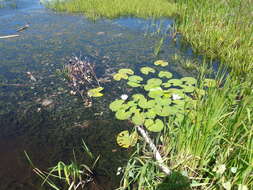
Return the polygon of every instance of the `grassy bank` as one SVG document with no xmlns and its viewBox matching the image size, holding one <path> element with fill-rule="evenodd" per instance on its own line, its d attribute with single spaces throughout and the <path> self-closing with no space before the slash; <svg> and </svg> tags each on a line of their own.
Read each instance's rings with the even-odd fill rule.
<svg viewBox="0 0 253 190">
<path fill-rule="evenodd" d="M 253 12 L 253 4 L 251 0 L 232 0 L 226 1 L 212 0 L 208 1 L 202 0 L 148 0 L 150 1 L 144 0 L 102 0 L 68 0 L 64 2 L 57 1 L 49 5 L 48 6 L 56 10 L 61 11 L 84 13 L 87 17 L 94 18 L 101 17 L 114 18 L 122 16 L 146 17 L 165 17 L 174 16 L 176 19 L 176 27 L 178 32 L 182 33 L 185 39 L 191 43 L 196 52 L 202 53 L 212 58 L 217 58 L 233 68 L 238 73 L 251 71 L 253 67 L 253 26 L 252 22 Z"/>
</svg>

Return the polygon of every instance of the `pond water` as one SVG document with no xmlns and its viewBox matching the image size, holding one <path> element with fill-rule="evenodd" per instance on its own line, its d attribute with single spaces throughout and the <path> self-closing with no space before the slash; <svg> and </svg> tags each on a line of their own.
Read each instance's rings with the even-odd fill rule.
<svg viewBox="0 0 253 190">
<path fill-rule="evenodd" d="M 71 56 L 76 55 L 82 58 L 87 57 L 93 62 L 96 68 L 96 73 L 99 78 L 107 78 L 111 79 L 111 75 L 120 68 L 127 67 L 135 70 L 145 65 L 151 65 L 156 59 L 164 59 L 170 63 L 167 69 L 174 73 L 175 77 L 196 75 L 196 71 L 190 70 L 182 66 L 182 61 L 175 60 L 175 54 L 183 60 L 198 60 L 197 56 L 193 55 L 191 48 L 170 37 L 173 21 L 164 19 L 159 20 L 130 18 L 121 18 L 113 20 L 102 19 L 95 21 L 87 19 L 82 15 L 77 15 L 62 13 L 56 13 L 43 7 L 37 0 L 9 0 L 4 3 L 0 1 L 0 36 L 19 34 L 17 38 L 0 39 L 0 154 L 0 185 L 1 189 L 38 189 L 37 182 L 25 159 L 23 151 L 26 150 L 36 165 L 42 168 L 46 168 L 56 163 L 57 160 L 71 160 L 73 148 L 79 154 L 80 150 L 81 138 L 86 142 L 95 155 L 101 155 L 101 165 L 109 172 L 111 177 L 110 184 L 102 184 L 112 186 L 117 184 L 118 180 L 115 175 L 117 167 L 125 163 L 130 151 L 120 149 L 115 142 L 115 137 L 117 133 L 128 126 L 128 122 L 120 122 L 115 120 L 113 115 L 108 108 L 108 104 L 116 97 L 128 92 L 128 88 L 113 81 L 103 84 L 105 97 L 95 99 L 92 108 L 85 108 L 80 98 L 72 95 L 66 81 L 56 74 L 56 70 L 62 68 L 68 61 Z M 158 56 L 154 55 L 155 50 L 162 37 L 164 40 Z M 29 24 L 29 28 L 21 32 L 15 31 L 20 27 Z M 50 106 L 42 106 L 43 101 L 51 101 Z M 32 80 L 27 71 L 31 73 L 36 80 Z"/>
</svg>

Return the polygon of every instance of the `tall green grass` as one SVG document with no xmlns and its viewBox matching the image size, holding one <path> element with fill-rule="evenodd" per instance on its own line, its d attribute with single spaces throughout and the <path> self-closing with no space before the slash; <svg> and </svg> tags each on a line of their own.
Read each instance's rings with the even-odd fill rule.
<svg viewBox="0 0 253 190">
<path fill-rule="evenodd" d="M 212 58 L 216 58 L 220 59 L 222 63 L 225 63 L 233 68 L 236 73 L 245 73 L 253 70 L 253 25 L 252 21 L 253 13 L 253 5 L 252 0 L 226 0 L 222 1 L 218 0 L 136 0 L 74 0 L 58 1 L 56 0 L 49 4 L 48 6 L 56 10 L 78 13 L 82 13 L 91 18 L 105 17 L 110 18 L 115 18 L 124 16 L 141 17 L 147 18 L 150 17 L 165 17 L 174 16 L 176 19 L 176 28 L 193 47 L 197 53 L 198 52 L 207 55 Z"/>
</svg>

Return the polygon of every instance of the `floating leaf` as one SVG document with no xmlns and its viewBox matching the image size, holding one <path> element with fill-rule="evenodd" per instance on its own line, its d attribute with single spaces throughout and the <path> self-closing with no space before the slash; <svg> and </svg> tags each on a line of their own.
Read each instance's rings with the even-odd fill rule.
<svg viewBox="0 0 253 190">
<path fill-rule="evenodd" d="M 133 132 L 130 136 L 129 133 L 126 129 L 125 131 L 120 132 L 117 136 L 116 140 L 117 140 L 118 145 L 124 148 L 127 148 L 135 146 L 135 143 L 136 145 L 138 139 L 138 135 L 137 132 Z"/>
<path fill-rule="evenodd" d="M 105 88 L 101 87 L 97 87 L 99 88 L 96 88 L 88 90 L 87 94 L 88 94 L 89 97 L 100 97 L 104 95 L 101 93 L 100 92 Z"/>
<path fill-rule="evenodd" d="M 140 94 L 134 94 L 132 97 L 135 102 L 139 101 L 141 99 L 145 99 L 144 95 Z"/>
<path fill-rule="evenodd" d="M 163 90 L 159 87 L 157 88 L 150 89 L 149 93 L 148 94 L 149 97 L 151 98 L 155 98 L 163 96 L 164 93 Z"/>
<path fill-rule="evenodd" d="M 132 87 L 140 87 L 142 85 L 140 84 L 135 82 L 129 81 L 128 80 L 127 84 Z"/>
<path fill-rule="evenodd" d="M 153 101 L 157 102 L 155 103 L 163 106 L 167 106 L 171 104 L 171 102 L 172 102 L 170 98 L 168 98 L 162 97 L 164 98 L 159 97 L 157 98 Z"/>
<path fill-rule="evenodd" d="M 213 79 L 205 79 L 204 82 L 204 86 L 209 87 L 215 87 L 216 85 L 216 81 Z"/>
<path fill-rule="evenodd" d="M 132 114 L 131 112 L 127 111 L 127 112 L 124 110 L 118 110 L 115 115 L 116 118 L 120 120 L 126 120 L 130 118 Z"/>
<path fill-rule="evenodd" d="M 151 85 L 160 86 L 162 84 L 162 80 L 158 78 L 152 78 L 148 80 L 147 83 L 147 84 Z"/>
<path fill-rule="evenodd" d="M 180 81 L 182 81 L 186 84 L 190 85 L 194 85 L 197 84 L 197 80 L 195 78 L 191 77 L 184 77 L 180 79 L 182 80 Z"/>
<path fill-rule="evenodd" d="M 124 69 L 121 69 L 117 72 L 121 74 L 133 75 L 134 73 L 134 71 L 130 69 L 122 68 Z"/>
<path fill-rule="evenodd" d="M 155 70 L 153 68 L 149 67 L 143 67 L 140 69 L 141 73 L 142 73 L 146 75 L 148 75 L 150 73 L 155 73 Z"/>
<path fill-rule="evenodd" d="M 183 88 L 183 91 L 187 93 L 190 93 L 194 91 L 195 89 L 195 87 L 193 86 L 182 85 L 179 87 Z"/>
<path fill-rule="evenodd" d="M 116 100 L 112 102 L 109 106 L 109 107 L 112 111 L 116 111 L 119 110 L 124 102 L 124 100 Z"/>
<path fill-rule="evenodd" d="M 128 104 L 131 108 L 133 106 L 137 106 L 136 102 L 134 101 L 128 101 L 127 105 Z"/>
<path fill-rule="evenodd" d="M 168 65 L 168 62 L 167 62 L 163 60 L 158 60 L 154 62 L 154 66 L 155 65 L 164 67 Z"/>
<path fill-rule="evenodd" d="M 172 76 L 173 76 L 171 72 L 165 71 L 160 71 L 158 75 L 160 78 L 169 78 L 167 79 L 172 78 Z"/>
<path fill-rule="evenodd" d="M 145 113 L 146 118 L 154 119 L 156 116 L 157 115 L 154 109 L 150 109 L 146 112 Z"/>
<path fill-rule="evenodd" d="M 133 117 L 132 118 L 132 122 L 136 125 L 142 125 L 144 122 L 145 118 L 144 114 L 140 113 L 135 113 Z"/>
<path fill-rule="evenodd" d="M 179 79 L 171 79 L 166 82 L 169 83 L 173 85 L 174 86 L 178 86 L 182 84 L 182 81 Z"/>
<path fill-rule="evenodd" d="M 144 124 L 147 129 L 148 130 L 152 132 L 158 132 L 162 131 L 163 127 L 164 129 L 164 125 L 163 123 L 160 119 L 156 119 L 155 122 L 151 119 L 147 119 L 145 122 L 145 124 Z"/>
<path fill-rule="evenodd" d="M 162 87 L 163 86 L 166 88 L 168 88 L 172 86 L 172 83 L 165 82 L 167 83 L 162 83 Z"/>
<path fill-rule="evenodd" d="M 139 83 L 144 80 L 143 79 L 143 78 L 139 76 L 135 75 L 131 76 L 128 78 L 128 80 L 134 82 Z"/>
<path fill-rule="evenodd" d="M 122 79 L 128 79 L 128 75 L 124 73 L 118 73 L 114 75 L 113 78 L 114 80 L 119 81 Z"/>
<path fill-rule="evenodd" d="M 170 115 L 171 114 L 170 110 L 170 106 L 166 106 L 162 107 L 162 108 L 158 113 L 159 116 L 165 117 Z"/>
<path fill-rule="evenodd" d="M 148 101 L 145 99 L 140 99 L 139 103 L 138 101 L 138 106 L 144 109 L 152 108 L 155 104 L 155 101 L 153 100 Z"/>
</svg>

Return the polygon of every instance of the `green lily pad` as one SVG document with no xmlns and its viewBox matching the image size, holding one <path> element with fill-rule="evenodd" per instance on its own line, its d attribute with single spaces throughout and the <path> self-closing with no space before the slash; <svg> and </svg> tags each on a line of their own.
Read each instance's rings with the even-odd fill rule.
<svg viewBox="0 0 253 190">
<path fill-rule="evenodd" d="M 167 116 L 171 115 L 172 112 L 170 112 L 170 106 L 166 106 L 162 107 L 163 108 L 159 111 L 161 112 L 158 112 L 158 115 L 163 117 L 167 117 Z"/>
<path fill-rule="evenodd" d="M 157 98 L 163 96 L 164 94 L 163 90 L 159 87 L 157 88 L 150 89 L 150 90 L 148 94 L 149 97 L 152 98 Z"/>
<path fill-rule="evenodd" d="M 143 79 L 143 78 L 139 76 L 135 75 L 131 76 L 127 79 L 132 82 L 139 83 L 144 80 Z"/>
<path fill-rule="evenodd" d="M 101 93 L 100 92 L 105 88 L 101 87 L 97 87 L 99 88 L 96 88 L 88 90 L 87 94 L 88 94 L 89 97 L 100 97 L 104 95 Z"/>
<path fill-rule="evenodd" d="M 144 124 L 147 129 L 148 130 L 152 132 L 158 132 L 162 131 L 163 127 L 164 129 L 164 125 L 163 123 L 160 119 L 156 119 L 155 122 L 151 119 L 147 119 Z"/>
<path fill-rule="evenodd" d="M 130 134 L 129 133 L 126 129 L 125 131 L 120 132 L 117 136 L 116 140 L 118 145 L 124 148 L 127 148 L 135 146 L 135 143 L 136 145 L 138 139 L 138 135 L 137 132 L 134 132 Z"/>
<path fill-rule="evenodd" d="M 155 69 L 154 69 L 150 67 L 143 67 L 140 69 L 141 73 L 142 73 L 146 75 L 148 75 L 150 73 L 155 73 Z"/>
<path fill-rule="evenodd" d="M 130 86 L 135 88 L 136 87 L 140 87 L 142 85 L 140 84 L 132 81 L 129 81 L 126 83 Z"/>
<path fill-rule="evenodd" d="M 135 113 L 131 120 L 132 120 L 132 122 L 136 125 L 142 125 L 144 123 L 145 117 L 143 113 Z"/>
<path fill-rule="evenodd" d="M 204 86 L 212 88 L 210 87 L 216 87 L 216 81 L 213 79 L 205 79 L 204 82 Z"/>
<path fill-rule="evenodd" d="M 147 83 L 147 84 L 156 86 L 160 86 L 162 84 L 162 80 L 158 78 L 152 78 L 148 80 Z"/>
<path fill-rule="evenodd" d="M 135 102 L 137 102 L 141 99 L 145 99 L 144 95 L 140 94 L 134 94 L 132 97 Z"/>
<path fill-rule="evenodd" d="M 124 100 L 117 100 L 113 101 L 112 103 L 110 103 L 109 107 L 112 111 L 116 111 L 120 110 L 121 107 L 124 102 Z"/>
<path fill-rule="evenodd" d="M 169 79 L 173 77 L 171 76 L 173 76 L 171 72 L 165 71 L 160 71 L 158 75 L 160 78 L 168 78 Z"/>
<path fill-rule="evenodd" d="M 134 101 L 128 101 L 127 105 L 128 104 L 131 108 L 133 106 L 137 106 L 136 102 Z"/>
<path fill-rule="evenodd" d="M 162 97 L 164 98 L 159 97 L 157 98 L 155 98 L 154 102 L 155 100 L 156 104 L 164 106 L 166 106 L 170 105 L 172 101 L 171 100 L 170 98 Z"/>
<path fill-rule="evenodd" d="M 126 120 L 130 118 L 132 114 L 131 112 L 127 111 L 127 112 L 124 110 L 118 110 L 115 115 L 115 117 L 119 120 Z"/>
<path fill-rule="evenodd" d="M 165 82 L 167 83 L 162 83 L 162 87 L 163 86 L 166 88 L 168 88 L 172 86 L 172 83 Z"/>
<path fill-rule="evenodd" d="M 114 75 L 113 78 L 114 80 L 119 81 L 122 79 L 128 79 L 128 75 L 124 73 L 118 73 Z"/>
<path fill-rule="evenodd" d="M 156 116 L 157 115 L 155 110 L 154 109 L 150 109 L 146 112 L 145 113 L 146 118 L 154 119 Z"/>
<path fill-rule="evenodd" d="M 184 89 L 182 90 L 187 93 L 189 93 L 193 92 L 196 88 L 193 86 L 181 85 L 179 86 Z"/>
<path fill-rule="evenodd" d="M 197 84 L 197 80 L 195 78 L 191 77 L 184 77 L 180 79 L 182 80 L 180 81 L 182 81 L 186 84 L 191 85 L 196 85 Z"/>
<path fill-rule="evenodd" d="M 163 60 L 158 60 L 154 62 L 154 66 L 155 65 L 164 67 L 168 65 L 168 62 L 167 62 Z"/>
<path fill-rule="evenodd" d="M 134 71 L 130 69 L 122 68 L 124 69 L 121 69 L 117 72 L 121 74 L 132 75 L 134 74 Z"/>
<path fill-rule="evenodd" d="M 174 86 L 178 86 L 182 84 L 182 81 L 179 79 L 171 79 L 166 82 L 169 83 L 173 85 Z"/>
<path fill-rule="evenodd" d="M 138 106 L 144 109 L 152 108 L 155 104 L 155 101 L 154 100 L 150 100 L 148 101 L 145 99 L 140 99 L 138 103 Z"/>
</svg>

